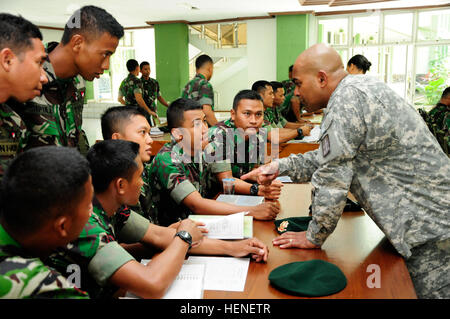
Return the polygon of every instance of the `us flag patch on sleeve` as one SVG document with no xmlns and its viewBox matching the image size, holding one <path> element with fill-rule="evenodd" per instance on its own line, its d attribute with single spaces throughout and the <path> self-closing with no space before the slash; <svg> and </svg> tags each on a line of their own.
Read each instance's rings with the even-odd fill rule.
<svg viewBox="0 0 450 319">
<path fill-rule="evenodd" d="M 322 153 L 323 157 L 326 157 L 330 152 L 330 146 L 329 137 L 327 133 L 322 140 Z"/>
</svg>

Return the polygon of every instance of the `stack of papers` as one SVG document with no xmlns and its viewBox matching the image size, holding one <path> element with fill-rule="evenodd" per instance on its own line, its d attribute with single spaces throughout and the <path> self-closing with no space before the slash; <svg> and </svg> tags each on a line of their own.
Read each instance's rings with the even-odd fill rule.
<svg viewBox="0 0 450 319">
<path fill-rule="evenodd" d="M 264 202 L 264 197 L 262 196 L 239 195 L 230 195 L 220 194 L 216 200 L 219 201 L 234 204 L 240 206 L 256 206 Z"/>
<path fill-rule="evenodd" d="M 275 179 L 283 183 L 293 183 L 292 179 L 288 176 L 280 176 Z"/>
<path fill-rule="evenodd" d="M 203 297 L 204 283 L 206 265 L 200 263 L 194 264 L 187 264 L 187 261 L 185 261 L 179 273 L 176 278 L 166 292 L 162 299 L 202 299 Z M 141 298 L 127 291 L 125 298 Z M 142 259 L 141 262 L 142 264 L 146 265 L 150 260 L 146 259 Z"/>
<path fill-rule="evenodd" d="M 186 262 L 186 265 L 196 265 L 200 264 L 205 266 L 205 275 L 203 289 L 208 290 L 235 291 L 244 291 L 245 285 L 250 259 L 248 258 L 222 257 L 204 257 L 190 256 Z"/>
<path fill-rule="evenodd" d="M 151 127 L 150 134 L 152 137 L 156 137 L 163 136 L 164 134 L 163 130 L 162 132 L 158 127 Z"/>
<path fill-rule="evenodd" d="M 253 216 L 245 216 L 245 213 L 238 213 L 224 216 L 220 215 L 190 215 L 189 218 L 195 221 L 202 222 L 206 225 L 204 227 L 209 230 L 205 235 L 210 238 L 223 239 L 238 239 L 249 238 L 253 237 Z"/>
<path fill-rule="evenodd" d="M 220 257 L 204 257 L 190 256 L 183 264 L 181 269 L 178 275 L 162 299 L 202 299 L 204 290 L 236 291 L 240 292 L 244 291 L 250 260 L 250 258 Z M 135 299 L 139 297 L 127 291 L 124 299 Z M 151 260 L 142 259 L 141 263 L 145 265 Z"/>
</svg>

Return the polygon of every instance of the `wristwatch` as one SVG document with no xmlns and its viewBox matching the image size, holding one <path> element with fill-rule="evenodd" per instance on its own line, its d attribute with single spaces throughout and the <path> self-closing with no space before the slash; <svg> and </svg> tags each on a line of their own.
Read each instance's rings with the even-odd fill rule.
<svg viewBox="0 0 450 319">
<path fill-rule="evenodd" d="M 303 132 L 301 128 L 297 128 L 298 135 L 296 139 L 297 139 L 299 140 L 304 138 Z"/>
<path fill-rule="evenodd" d="M 250 194 L 254 196 L 258 195 L 259 188 L 259 184 L 255 183 L 254 185 L 253 183 L 250 189 Z"/>
<path fill-rule="evenodd" d="M 189 249 L 191 248 L 192 244 L 192 236 L 186 231 L 180 231 L 176 233 L 174 237 L 178 236 L 180 238 L 184 241 L 189 244 Z"/>
</svg>

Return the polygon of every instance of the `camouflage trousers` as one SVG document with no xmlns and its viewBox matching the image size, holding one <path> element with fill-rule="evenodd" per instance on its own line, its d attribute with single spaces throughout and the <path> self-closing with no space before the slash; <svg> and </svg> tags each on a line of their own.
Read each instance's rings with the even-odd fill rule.
<svg viewBox="0 0 450 319">
<path fill-rule="evenodd" d="M 446 299 L 450 298 L 450 238 L 442 241 L 427 243 L 411 249 L 412 256 L 406 260 L 406 264 L 411 276 L 418 297 L 422 299 Z"/>
</svg>

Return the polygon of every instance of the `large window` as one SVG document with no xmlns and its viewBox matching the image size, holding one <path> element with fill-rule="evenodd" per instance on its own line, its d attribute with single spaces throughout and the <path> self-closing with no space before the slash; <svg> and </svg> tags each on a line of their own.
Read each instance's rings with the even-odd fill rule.
<svg viewBox="0 0 450 319">
<path fill-rule="evenodd" d="M 325 43 L 334 47 L 342 57 L 345 65 L 350 58 L 358 53 L 363 55 L 373 64 L 367 74 L 377 77 L 385 82 L 399 94 L 417 107 L 430 106 L 436 104 L 445 88 L 450 85 L 450 9 L 431 10 L 387 11 L 346 16 L 340 15 L 336 16 L 320 17 L 317 21 L 317 42 Z"/>
</svg>

